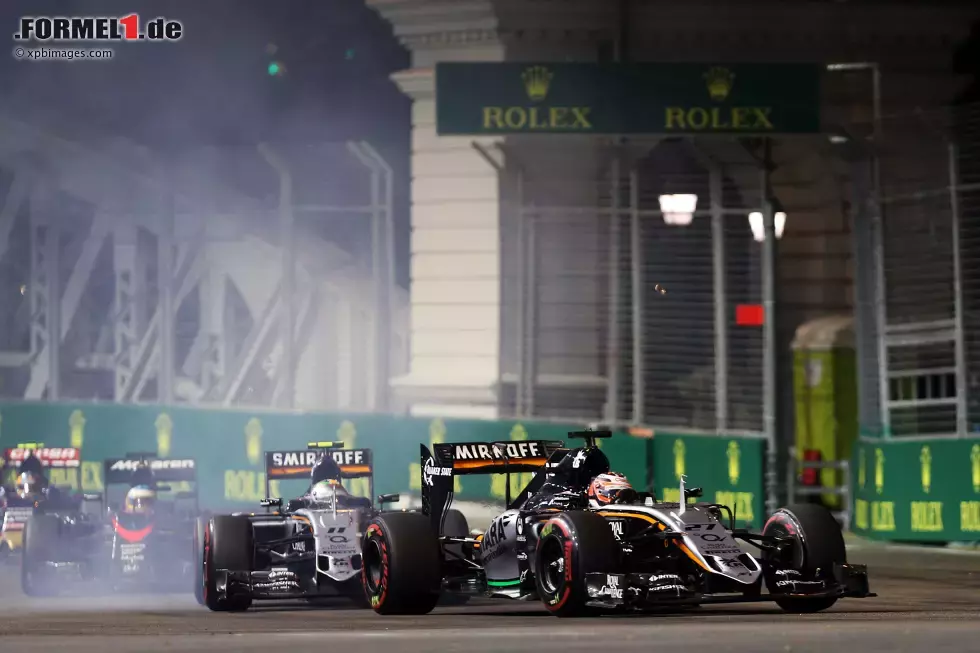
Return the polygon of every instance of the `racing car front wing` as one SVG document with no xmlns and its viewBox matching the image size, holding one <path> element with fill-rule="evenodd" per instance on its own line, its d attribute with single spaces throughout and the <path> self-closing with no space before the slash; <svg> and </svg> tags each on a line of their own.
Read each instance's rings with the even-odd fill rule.
<svg viewBox="0 0 980 653">
<path fill-rule="evenodd" d="M 256 571 L 238 571 L 219 569 L 214 571 L 215 589 L 219 596 L 227 597 L 236 596 L 246 596 L 258 600 L 283 600 L 322 596 L 338 596 L 342 595 L 335 583 L 329 582 L 318 582 L 314 574 L 304 574 L 285 568 L 275 568 L 270 570 Z"/>
<path fill-rule="evenodd" d="M 771 601 L 785 597 L 806 597 L 869 598 L 877 595 L 870 592 L 866 567 L 862 565 L 837 564 L 834 569 L 834 580 L 805 581 L 786 576 L 775 582 L 769 593 L 748 594 L 703 594 L 687 586 L 678 575 L 663 573 L 638 573 L 620 574 L 590 573 L 586 575 L 586 586 L 590 603 L 598 607 L 648 608 L 662 606 L 719 603 L 738 603 Z"/>
</svg>

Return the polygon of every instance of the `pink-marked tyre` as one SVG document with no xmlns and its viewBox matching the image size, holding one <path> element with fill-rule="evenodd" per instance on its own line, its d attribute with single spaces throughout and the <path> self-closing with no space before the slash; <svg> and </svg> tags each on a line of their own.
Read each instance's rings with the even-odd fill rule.
<svg viewBox="0 0 980 653">
<path fill-rule="evenodd" d="M 253 541 L 252 526 L 247 516 L 214 516 L 208 523 L 204 531 L 202 558 L 203 603 L 212 611 L 245 611 L 251 606 L 252 600 L 249 596 L 235 596 L 229 597 L 219 596 L 216 586 L 215 571 L 221 569 L 240 571 L 252 571 Z"/>
<path fill-rule="evenodd" d="M 607 521 L 594 513 L 575 511 L 562 514 L 550 520 L 542 527 L 535 555 L 534 566 L 535 581 L 538 593 L 548 611 L 559 617 L 577 617 L 595 613 L 586 606 L 588 599 L 585 576 L 590 573 L 617 573 L 620 566 L 620 549 Z"/>
<path fill-rule="evenodd" d="M 846 563 L 846 548 L 840 526 L 830 512 L 824 507 L 814 504 L 800 504 L 779 509 L 772 515 L 763 528 L 763 534 L 769 536 L 788 536 L 793 538 L 793 545 L 780 553 L 763 551 L 763 566 L 766 584 L 769 592 L 779 597 L 774 600 L 784 611 L 796 613 L 813 613 L 828 609 L 836 603 L 837 597 L 778 596 L 783 593 L 825 589 L 834 586 L 834 565 Z"/>
<path fill-rule="evenodd" d="M 419 615 L 431 612 L 439 600 L 442 583 L 442 550 L 428 518 L 420 513 L 384 513 L 371 520 L 366 528 L 362 548 L 362 582 L 366 598 L 375 612 L 385 615 Z"/>
</svg>

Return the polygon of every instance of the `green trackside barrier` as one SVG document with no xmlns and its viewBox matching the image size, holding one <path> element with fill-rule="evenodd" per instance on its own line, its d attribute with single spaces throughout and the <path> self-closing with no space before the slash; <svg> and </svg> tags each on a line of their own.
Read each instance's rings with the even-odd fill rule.
<svg viewBox="0 0 980 653">
<path fill-rule="evenodd" d="M 913 542 L 951 542 L 980 540 L 980 438 L 922 440 L 911 442 L 877 440 L 859 442 L 853 456 L 854 503 L 852 529 L 858 534 L 877 539 Z"/>
<path fill-rule="evenodd" d="M 565 441 L 568 431 L 585 429 L 585 425 L 524 422 L 410 418 L 397 416 L 258 411 L 129 405 L 36 403 L 0 403 L 0 449 L 38 441 L 48 446 L 72 446 L 82 448 L 81 490 L 102 491 L 103 485 L 101 460 L 134 451 L 155 451 L 162 456 L 194 458 L 198 462 L 201 505 L 212 510 L 254 509 L 265 493 L 263 451 L 274 449 L 302 449 L 312 439 L 342 440 L 350 447 L 370 448 L 374 451 L 375 493 L 419 491 L 419 443 L 537 439 Z M 620 433 L 600 444 L 616 469 L 627 475 L 636 486 L 647 487 L 647 441 Z M 457 479 L 457 499 L 503 503 L 507 488 L 505 476 L 473 476 Z M 305 489 L 303 481 L 273 482 L 272 494 L 293 497 Z M 350 483 L 353 493 L 367 496 L 367 479 L 356 479 Z M 517 474 L 511 477 L 512 495 L 517 493 L 530 476 Z M 53 482 L 76 485 L 75 476 L 58 478 L 56 470 L 52 470 Z"/>
<path fill-rule="evenodd" d="M 679 501 L 679 477 L 686 474 L 688 487 L 697 486 L 703 489 L 703 500 L 728 505 L 735 513 L 736 521 L 745 528 L 761 528 L 765 521 L 764 508 L 764 480 L 765 440 L 758 438 L 679 434 L 657 431 L 652 440 L 654 484 L 656 495 L 667 501 Z"/>
</svg>

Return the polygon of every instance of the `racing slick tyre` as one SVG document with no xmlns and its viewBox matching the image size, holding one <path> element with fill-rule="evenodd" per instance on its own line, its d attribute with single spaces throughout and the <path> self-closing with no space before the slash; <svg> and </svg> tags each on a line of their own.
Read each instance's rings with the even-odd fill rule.
<svg viewBox="0 0 980 653">
<path fill-rule="evenodd" d="M 52 560 L 58 546 L 59 530 L 59 520 L 56 516 L 39 514 L 31 517 L 27 522 L 23 537 L 22 549 L 21 584 L 23 592 L 29 596 L 50 596 L 57 593 L 57 588 L 51 573 L 46 567 L 46 563 Z"/>
<path fill-rule="evenodd" d="M 564 513 L 546 522 L 541 530 L 534 561 L 535 582 L 538 594 L 548 611 L 559 617 L 577 617 L 595 613 L 586 606 L 588 598 L 585 576 L 590 573 L 617 573 L 620 566 L 620 548 L 607 521 L 594 513 L 578 511 Z"/>
<path fill-rule="evenodd" d="M 382 615 L 418 615 L 430 613 L 439 601 L 442 579 L 440 544 L 427 516 L 420 513 L 386 513 L 373 518 L 366 528 L 362 548 L 362 581 L 365 594 L 373 610 Z"/>
<path fill-rule="evenodd" d="M 247 516 L 213 516 L 204 531 L 202 558 L 202 589 L 204 605 L 213 611 L 245 611 L 251 606 L 252 598 L 245 596 L 236 596 L 226 597 L 218 595 L 214 573 L 217 568 L 238 571 L 252 571 L 253 537 L 251 522 Z"/>
<path fill-rule="evenodd" d="M 763 551 L 763 563 L 766 585 L 770 592 L 776 596 L 775 601 L 784 611 L 796 613 L 815 613 L 829 608 L 836 603 L 838 597 L 778 597 L 781 583 L 790 583 L 792 588 L 797 583 L 820 584 L 824 589 L 834 582 L 834 565 L 846 563 L 846 548 L 840 526 L 828 510 L 818 504 L 799 504 L 782 508 L 776 511 L 765 524 L 763 536 L 793 536 L 793 546 L 781 553 Z"/>
<path fill-rule="evenodd" d="M 463 537 L 470 537 L 470 531 L 468 521 L 463 513 L 458 510 L 450 509 L 446 513 L 442 531 L 444 536 Z M 446 593 L 441 596 L 438 604 L 442 606 L 458 606 L 467 604 L 471 597 L 466 594 Z M 446 552 L 451 551 L 462 557 L 463 553 L 463 544 L 451 544 L 445 546 Z"/>
<path fill-rule="evenodd" d="M 195 521 L 195 529 L 193 543 L 193 555 L 192 560 L 197 561 L 194 566 L 194 595 L 199 605 L 205 606 L 204 593 L 204 575 L 203 552 L 203 544 L 205 537 L 205 530 L 207 529 L 209 520 L 207 517 L 198 517 Z"/>
</svg>

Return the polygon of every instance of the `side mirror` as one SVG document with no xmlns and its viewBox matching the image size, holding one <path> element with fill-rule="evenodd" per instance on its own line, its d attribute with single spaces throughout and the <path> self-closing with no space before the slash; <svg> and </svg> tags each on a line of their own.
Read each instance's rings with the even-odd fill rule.
<svg viewBox="0 0 980 653">
<path fill-rule="evenodd" d="M 700 487 L 692 487 L 686 489 L 685 492 L 686 498 L 699 498 L 703 496 L 703 489 Z"/>
<path fill-rule="evenodd" d="M 400 501 L 400 493 L 392 493 L 390 494 L 383 494 L 378 496 L 377 500 L 378 504 L 382 506 L 387 503 L 394 503 Z"/>
<path fill-rule="evenodd" d="M 261 507 L 270 507 L 281 508 L 282 504 L 282 498 L 267 498 L 260 500 Z"/>
</svg>

